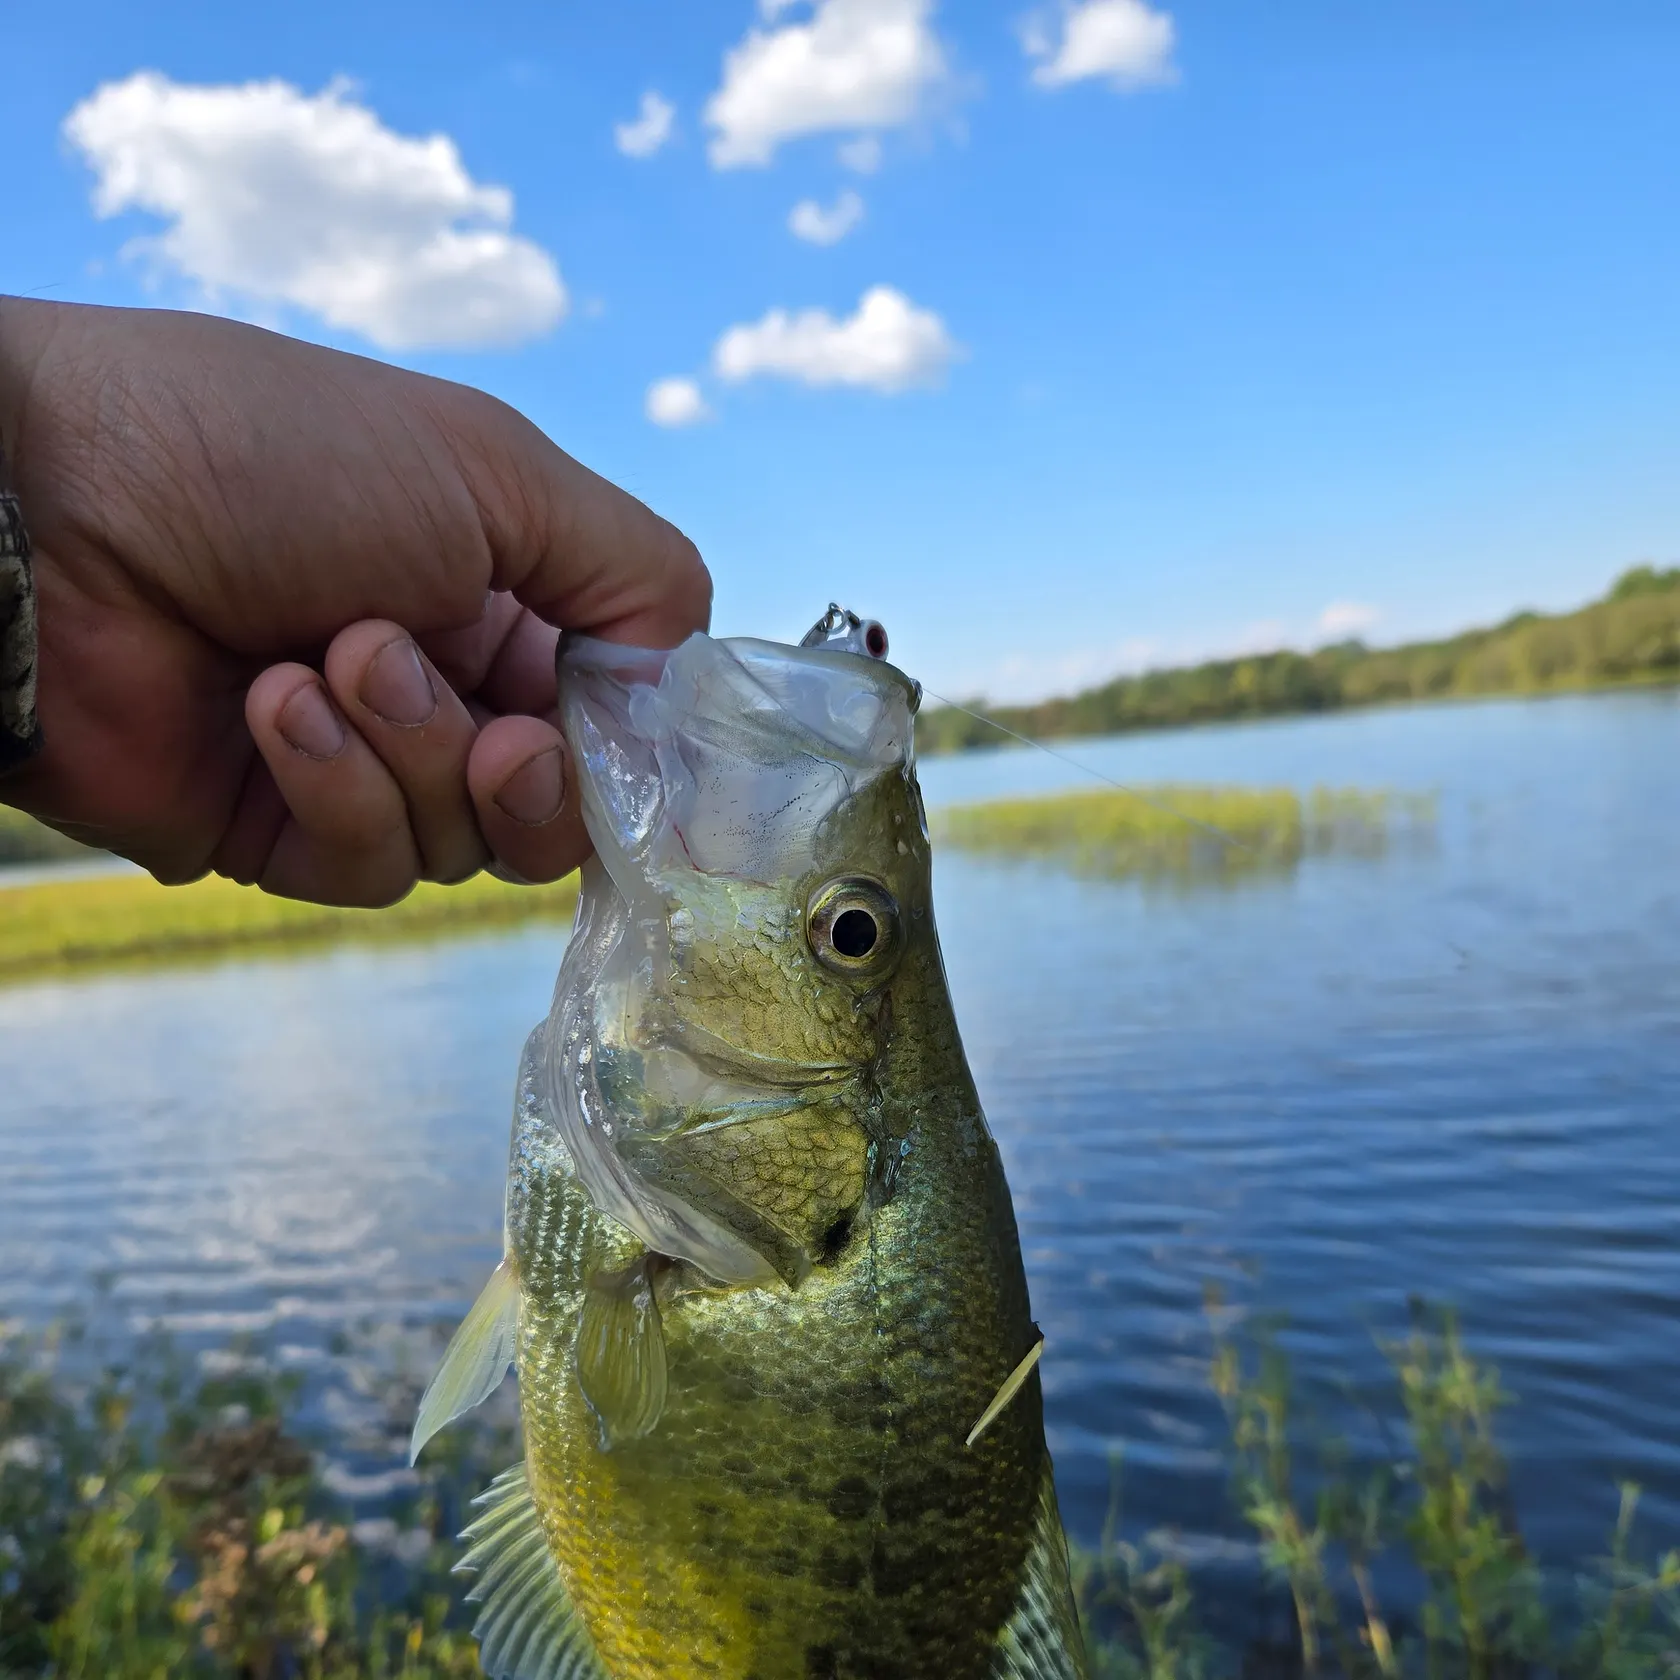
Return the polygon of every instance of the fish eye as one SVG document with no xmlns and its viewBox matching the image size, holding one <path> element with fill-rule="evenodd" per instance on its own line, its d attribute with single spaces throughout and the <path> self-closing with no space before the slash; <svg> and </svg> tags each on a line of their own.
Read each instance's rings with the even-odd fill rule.
<svg viewBox="0 0 1680 1680">
<path fill-rule="evenodd" d="M 873 980 L 883 975 L 897 957 L 900 940 L 900 920 L 897 904 L 884 886 L 868 877 L 852 876 L 829 882 L 813 895 L 807 917 L 807 935 L 813 953 L 823 965 L 842 975 Z"/>
<path fill-rule="evenodd" d="M 831 939 L 836 951 L 847 958 L 859 959 L 868 955 L 879 937 L 876 921 L 869 911 L 859 908 L 848 908 L 835 918 L 831 931 Z"/>
</svg>

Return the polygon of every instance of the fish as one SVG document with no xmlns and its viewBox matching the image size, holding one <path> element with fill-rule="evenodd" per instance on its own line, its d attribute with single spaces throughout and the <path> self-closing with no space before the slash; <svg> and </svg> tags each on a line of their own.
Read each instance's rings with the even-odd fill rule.
<svg viewBox="0 0 1680 1680">
<path fill-rule="evenodd" d="M 800 646 L 698 633 L 668 652 L 563 636 L 558 662 L 563 717 L 593 848 L 550 1011 L 525 1043 L 514 1102 L 502 1262 L 451 1342 L 414 1425 L 413 1452 L 517 1371 L 525 1459 L 491 1484 L 462 1538 L 483 1670 L 503 1680 L 1089 1680 L 1044 1428 L 1039 1351 L 1010 1193 L 959 1036 L 934 922 L 930 846 L 912 746 L 919 686 L 886 661 L 881 627 L 833 606 Z"/>
</svg>

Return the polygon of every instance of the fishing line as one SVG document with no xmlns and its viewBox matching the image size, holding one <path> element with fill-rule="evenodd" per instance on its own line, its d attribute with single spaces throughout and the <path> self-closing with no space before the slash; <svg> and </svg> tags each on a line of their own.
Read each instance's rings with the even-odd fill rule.
<svg viewBox="0 0 1680 1680">
<path fill-rule="evenodd" d="M 1209 834 L 1224 845 L 1253 856 L 1260 856 L 1260 848 L 1205 820 L 1168 804 L 1134 785 L 1122 782 L 1041 740 L 1020 733 L 993 718 L 918 684 L 919 692 L 1025 746 L 1031 747 L 1175 820 Z M 876 659 L 885 659 L 888 649 L 886 632 L 877 620 L 866 620 L 831 601 L 826 614 L 815 623 L 802 640 L 800 646 L 835 648 Z M 1430 936 L 1452 952 L 1460 969 L 1469 965 L 1473 954 L 1436 932 Z"/>
<path fill-rule="evenodd" d="M 1039 740 L 1018 733 L 989 716 L 942 696 L 924 686 L 924 692 L 941 703 L 995 729 L 1019 743 L 1032 747 L 1172 818 L 1207 832 L 1229 846 L 1252 853 L 1258 850 L 1254 846 L 1208 822 L 1166 804 L 1135 786 L 1117 780 Z"/>
<path fill-rule="evenodd" d="M 1231 847 L 1257 855 L 1258 848 L 1204 820 L 1177 809 L 1153 797 L 1136 786 L 1121 782 L 1040 740 L 1018 733 L 995 719 L 936 693 L 923 685 L 923 692 L 936 701 L 994 729 L 1018 743 L 1034 748 L 1174 819 L 1203 830 Z M 1437 932 L 1430 936 L 1451 951 L 1457 959 L 1456 967 L 1461 970 L 1475 960 L 1474 954 Z"/>
</svg>

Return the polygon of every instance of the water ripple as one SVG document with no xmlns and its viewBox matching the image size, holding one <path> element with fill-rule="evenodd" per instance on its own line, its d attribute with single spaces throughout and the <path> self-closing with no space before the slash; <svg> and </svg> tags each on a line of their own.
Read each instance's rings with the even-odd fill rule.
<svg viewBox="0 0 1680 1680">
<path fill-rule="evenodd" d="M 1374 1445 L 1357 1405 L 1384 1392 L 1383 1340 L 1405 1333 L 1410 1294 L 1450 1299 L 1519 1402 L 1505 1418 L 1520 1510 L 1541 1555 L 1577 1558 L 1602 1549 L 1620 1475 L 1641 1480 L 1650 1525 L 1679 1538 L 1680 1158 L 1672 1133 L 1680 1072 L 1680 791 L 1672 704 L 1630 697 L 1380 714 L 1092 744 L 1086 756 L 1116 778 L 1397 784 L 1440 790 L 1440 845 L 1364 863 L 1330 860 L 1237 893 L 1167 894 L 962 858 L 941 859 L 937 886 L 948 964 L 976 1076 L 1011 1173 L 1045 1355 L 1047 1415 L 1070 1523 L 1091 1535 L 1108 1508 L 1111 1453 L 1123 1453 L 1127 1524 L 1176 1526 L 1188 1551 L 1236 1570 L 1253 1562 L 1229 1506 L 1203 1292 L 1216 1287 L 1238 1317 L 1282 1311 L 1305 1401 Z M 374 1358 L 421 1377 L 498 1257 L 508 1104 L 522 1036 L 546 1008 L 560 942 L 546 929 L 431 948 L 341 952 L 206 970 L 52 983 L 6 992 L 0 1029 L 0 1313 L 46 1317 L 80 1305 L 131 1328 L 161 1322 L 205 1355 L 252 1335 L 304 1379 L 310 1418 L 345 1440 L 332 1459 L 339 1486 L 362 1500 L 401 1483 L 401 1431 L 377 1410 L 366 1368 Z M 930 800 L 1054 785 L 1059 774 L 1025 753 L 929 764 Z"/>
</svg>

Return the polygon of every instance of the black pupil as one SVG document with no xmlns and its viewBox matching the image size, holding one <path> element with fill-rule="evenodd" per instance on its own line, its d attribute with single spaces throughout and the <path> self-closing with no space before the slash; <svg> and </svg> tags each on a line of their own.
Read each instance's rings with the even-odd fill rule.
<svg viewBox="0 0 1680 1680">
<path fill-rule="evenodd" d="M 834 949 L 843 956 L 856 959 L 866 956 L 875 946 L 878 936 L 878 929 L 874 918 L 865 910 L 854 908 L 843 911 L 833 922 L 831 938 Z"/>
</svg>

